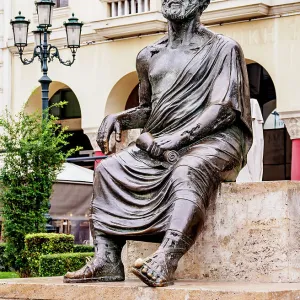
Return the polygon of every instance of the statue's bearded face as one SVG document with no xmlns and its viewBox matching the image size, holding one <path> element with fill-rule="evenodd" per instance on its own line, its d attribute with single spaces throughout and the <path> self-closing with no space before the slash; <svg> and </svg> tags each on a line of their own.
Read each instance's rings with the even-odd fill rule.
<svg viewBox="0 0 300 300">
<path fill-rule="evenodd" d="M 163 0 L 162 7 L 162 12 L 165 18 L 171 21 L 177 21 L 189 18 L 189 17 L 193 16 L 198 12 L 200 8 L 200 4 L 199 0 Z"/>
</svg>

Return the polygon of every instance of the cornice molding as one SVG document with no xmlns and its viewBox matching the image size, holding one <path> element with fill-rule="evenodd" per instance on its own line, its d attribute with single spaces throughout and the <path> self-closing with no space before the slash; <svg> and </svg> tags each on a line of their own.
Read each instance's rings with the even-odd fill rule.
<svg viewBox="0 0 300 300">
<path fill-rule="evenodd" d="M 91 22 L 84 25 L 82 35 L 82 45 L 101 42 L 109 40 L 131 37 L 149 34 L 165 32 L 167 29 L 167 23 L 160 11 L 151 11 L 142 13 L 118 17 L 104 19 Z M 207 25 L 214 25 L 229 22 L 240 21 L 264 17 L 270 17 L 276 15 L 285 15 L 289 13 L 300 13 L 300 1 L 292 3 L 273 6 L 267 5 L 272 2 L 265 0 L 223 0 L 212 2 L 208 9 L 201 18 L 202 22 Z M 60 48 L 64 48 L 66 44 L 66 35 L 64 26 L 52 29 L 51 39 L 51 43 Z M 71 7 L 55 8 L 54 18 L 64 18 L 68 17 L 71 11 Z M 26 53 L 32 52 L 34 47 L 32 34 L 29 34 L 29 44 L 26 49 Z M 11 52 L 18 52 L 14 46 L 11 38 L 7 43 Z M 1 36 L 0 38 L 0 47 L 6 47 L 3 42 L 1 44 Z M 35 14 L 34 19 L 37 23 L 37 15 Z M 111 0 L 98 0 L 101 1 L 113 1 Z"/>
<path fill-rule="evenodd" d="M 226 22 L 238 21 L 248 19 L 260 17 L 264 17 L 268 16 L 269 12 L 269 6 L 261 3 L 256 4 L 242 6 L 230 7 L 227 8 L 224 4 L 224 8 L 216 10 L 212 9 L 205 12 L 201 18 L 201 22 L 208 25 L 217 24 L 221 23 Z"/>
<path fill-rule="evenodd" d="M 165 32 L 167 28 L 167 24 L 161 13 L 157 11 L 153 12 L 148 12 L 137 14 L 130 15 L 119 17 L 105 19 L 97 22 L 93 22 L 92 27 L 96 32 L 98 34 L 104 38 L 102 39 L 111 39 L 153 33 L 161 32 Z"/>
<path fill-rule="evenodd" d="M 290 13 L 300 12 L 300 2 L 296 3 L 290 4 L 284 4 L 275 6 L 271 6 L 269 11 L 269 15 L 282 15 Z"/>
<path fill-rule="evenodd" d="M 271 2 L 266 0 L 252 0 L 246 1 L 241 0 L 237 1 L 229 0 L 225 0 L 223 1 L 215 1 L 211 3 L 207 11 L 204 12 L 201 21 L 205 24 L 211 25 L 225 22 L 229 22 L 240 21 L 254 18 L 269 17 L 279 15 L 283 15 L 296 13 L 300 13 L 300 1 L 296 1 L 293 3 L 287 3 L 283 0 L 281 4 L 271 5 Z"/>
</svg>

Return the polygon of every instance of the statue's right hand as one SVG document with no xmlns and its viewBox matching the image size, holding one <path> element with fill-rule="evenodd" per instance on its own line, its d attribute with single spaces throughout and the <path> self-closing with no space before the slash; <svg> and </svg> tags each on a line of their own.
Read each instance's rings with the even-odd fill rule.
<svg viewBox="0 0 300 300">
<path fill-rule="evenodd" d="M 109 115 L 103 120 L 101 125 L 98 131 L 97 140 L 97 142 L 101 150 L 104 154 L 108 154 L 109 152 L 109 140 L 112 133 L 113 132 L 117 133 L 116 134 L 116 141 L 119 142 L 121 141 L 121 126 L 120 122 L 115 115 Z"/>
</svg>

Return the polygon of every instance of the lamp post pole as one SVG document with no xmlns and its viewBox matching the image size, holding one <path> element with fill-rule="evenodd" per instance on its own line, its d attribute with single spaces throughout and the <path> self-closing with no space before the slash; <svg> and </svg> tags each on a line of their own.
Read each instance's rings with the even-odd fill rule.
<svg viewBox="0 0 300 300">
<path fill-rule="evenodd" d="M 42 49 L 43 49 L 42 62 L 42 69 L 43 75 L 39 81 L 41 85 L 42 95 L 42 105 L 43 119 L 47 118 L 47 111 L 49 100 L 49 88 L 52 81 L 48 76 L 48 64 L 47 62 L 48 58 L 47 51 L 48 47 L 47 38 L 47 31 L 44 31 L 44 39 Z"/>
<path fill-rule="evenodd" d="M 43 74 L 39 81 L 41 85 L 42 95 L 42 116 L 43 120 L 48 118 L 49 88 L 52 81 L 48 76 L 48 63 L 52 62 L 56 57 L 60 63 L 66 66 L 71 66 L 75 61 L 76 53 L 80 46 L 81 32 L 83 23 L 78 21 L 78 19 L 73 16 L 66 22 L 64 24 L 66 30 L 67 42 L 68 47 L 71 51 L 72 55 L 72 60 L 63 61 L 60 56 L 58 48 L 56 46 L 49 44 L 51 31 L 47 29 L 52 26 L 52 16 L 55 3 L 51 0 L 39 0 L 35 2 L 38 18 L 39 25 L 37 26 L 37 30 L 33 31 L 35 42 L 35 46 L 32 58 L 30 59 L 23 58 L 24 50 L 27 45 L 28 36 L 28 32 L 30 21 L 25 19 L 21 14 L 21 11 L 15 19 L 11 21 L 14 37 L 14 42 L 18 50 L 21 62 L 25 65 L 32 64 L 37 56 L 41 64 L 41 70 Z M 52 220 L 49 213 L 45 215 L 47 222 L 46 228 L 48 232 L 54 232 L 54 227 L 47 223 Z M 40 209 L 40 200 L 37 198 L 36 205 L 37 209 Z M 39 224 L 36 224 L 37 230 L 39 229 Z M 51 206 L 49 201 L 49 210 Z"/>
</svg>

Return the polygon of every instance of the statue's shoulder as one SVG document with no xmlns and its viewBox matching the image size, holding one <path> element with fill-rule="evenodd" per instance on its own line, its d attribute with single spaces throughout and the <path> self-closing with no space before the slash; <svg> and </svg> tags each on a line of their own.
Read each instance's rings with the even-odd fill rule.
<svg viewBox="0 0 300 300">
<path fill-rule="evenodd" d="M 148 62 L 149 60 L 153 55 L 154 54 L 160 51 L 161 48 L 165 48 L 166 43 L 168 42 L 168 38 L 169 37 L 165 36 L 153 44 L 147 46 L 140 51 L 137 56 L 137 62 L 142 63 Z"/>
<path fill-rule="evenodd" d="M 233 39 L 227 36 L 225 36 L 221 34 L 216 34 L 216 36 L 218 40 L 219 43 L 222 44 L 223 48 L 223 51 L 229 51 L 236 50 L 238 52 L 242 52 L 242 49 L 239 43 Z"/>
<path fill-rule="evenodd" d="M 144 48 L 138 53 L 137 58 L 137 63 L 143 63 L 143 64 L 147 62 L 148 62 L 151 57 L 151 53 L 149 47 L 150 46 L 148 46 Z"/>
<path fill-rule="evenodd" d="M 202 38 L 201 42 L 202 44 L 204 39 L 204 44 L 212 43 L 214 44 L 216 48 L 220 49 L 220 47 L 222 48 L 222 52 L 224 53 L 233 49 L 235 49 L 240 50 L 241 48 L 239 44 L 234 40 L 231 38 L 218 33 L 216 33 L 207 28 L 203 25 L 201 23 L 198 28 L 198 35 Z"/>
</svg>

